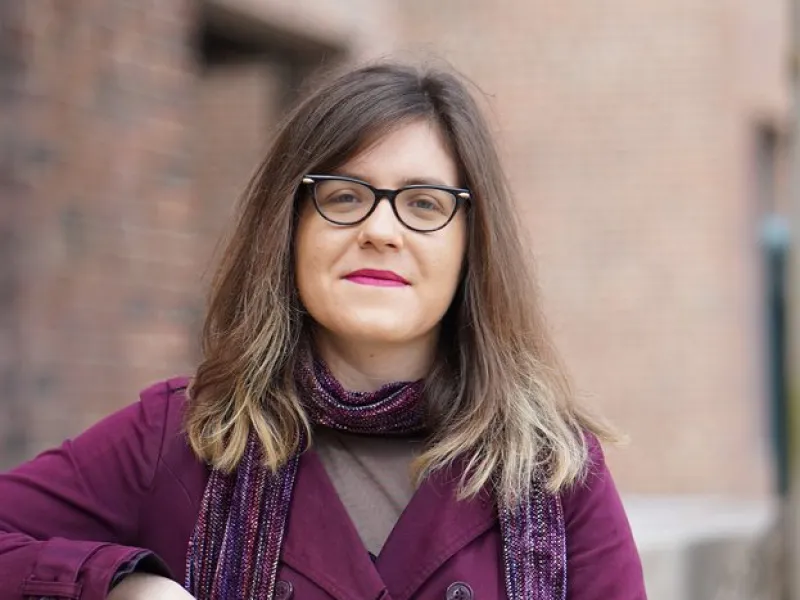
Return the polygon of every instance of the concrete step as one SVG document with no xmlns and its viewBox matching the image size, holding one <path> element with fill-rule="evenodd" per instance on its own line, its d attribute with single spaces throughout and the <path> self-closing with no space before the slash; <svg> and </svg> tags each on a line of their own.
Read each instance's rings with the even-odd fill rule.
<svg viewBox="0 0 800 600">
<path fill-rule="evenodd" d="M 752 501 L 713 497 L 625 497 L 624 502 L 642 558 L 649 600 L 775 600 L 779 597 L 780 543 L 777 528 L 778 506 L 772 501 Z"/>
</svg>

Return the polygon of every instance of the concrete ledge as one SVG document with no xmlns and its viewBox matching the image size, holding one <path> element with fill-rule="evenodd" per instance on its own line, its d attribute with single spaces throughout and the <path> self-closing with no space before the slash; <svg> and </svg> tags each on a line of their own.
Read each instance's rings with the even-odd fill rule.
<svg viewBox="0 0 800 600">
<path fill-rule="evenodd" d="M 627 497 L 624 502 L 643 561 L 649 600 L 772 600 L 777 598 L 780 551 L 777 533 L 777 505 L 770 501 L 744 501 L 710 497 Z"/>
</svg>

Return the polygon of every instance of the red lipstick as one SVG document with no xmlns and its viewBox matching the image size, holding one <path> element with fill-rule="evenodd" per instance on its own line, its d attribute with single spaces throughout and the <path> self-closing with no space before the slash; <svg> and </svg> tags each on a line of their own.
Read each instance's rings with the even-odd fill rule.
<svg viewBox="0 0 800 600">
<path fill-rule="evenodd" d="M 360 269 L 347 274 L 344 278 L 354 283 L 364 285 L 368 285 L 388 287 L 398 287 L 410 285 L 408 281 L 399 275 L 391 271 L 370 269 Z"/>
</svg>

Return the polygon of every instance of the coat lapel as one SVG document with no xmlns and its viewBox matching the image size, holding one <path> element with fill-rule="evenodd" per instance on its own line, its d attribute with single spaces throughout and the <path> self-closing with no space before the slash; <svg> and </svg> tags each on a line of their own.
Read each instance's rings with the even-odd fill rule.
<svg viewBox="0 0 800 600">
<path fill-rule="evenodd" d="M 458 477 L 452 473 L 444 471 L 436 473 L 421 485 L 398 520 L 379 556 L 376 565 L 379 572 L 394 600 L 408 600 L 439 567 L 473 540 L 494 526 L 498 519 L 493 498 L 486 489 L 475 499 L 460 501 L 456 500 Z"/>
<path fill-rule="evenodd" d="M 385 586 L 329 478 L 319 457 L 312 449 L 303 454 L 299 463 L 286 530 L 282 558 L 283 562 L 312 581 L 338 600 L 354 600 L 375 599 L 381 596 Z"/>
<path fill-rule="evenodd" d="M 338 600 L 390 599 L 408 600 L 438 568 L 472 541 L 495 525 L 497 517 L 493 496 L 486 490 L 473 500 L 456 501 L 458 480 L 455 474 L 444 471 L 435 473 L 420 486 L 401 515 L 374 564 L 324 468 L 317 454 L 311 449 L 301 456 L 292 499 L 282 557 L 283 562 L 312 581 Z"/>
</svg>

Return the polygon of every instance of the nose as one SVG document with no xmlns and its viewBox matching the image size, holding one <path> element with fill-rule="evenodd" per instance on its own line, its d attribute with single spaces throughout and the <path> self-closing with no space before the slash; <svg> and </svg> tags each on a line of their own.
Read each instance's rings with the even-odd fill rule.
<svg viewBox="0 0 800 600">
<path fill-rule="evenodd" d="M 381 198 L 373 212 L 365 221 L 361 223 L 358 238 L 359 244 L 362 248 L 371 245 L 380 250 L 402 248 L 403 242 L 404 228 L 395 215 L 390 203 L 386 198 Z"/>
</svg>

